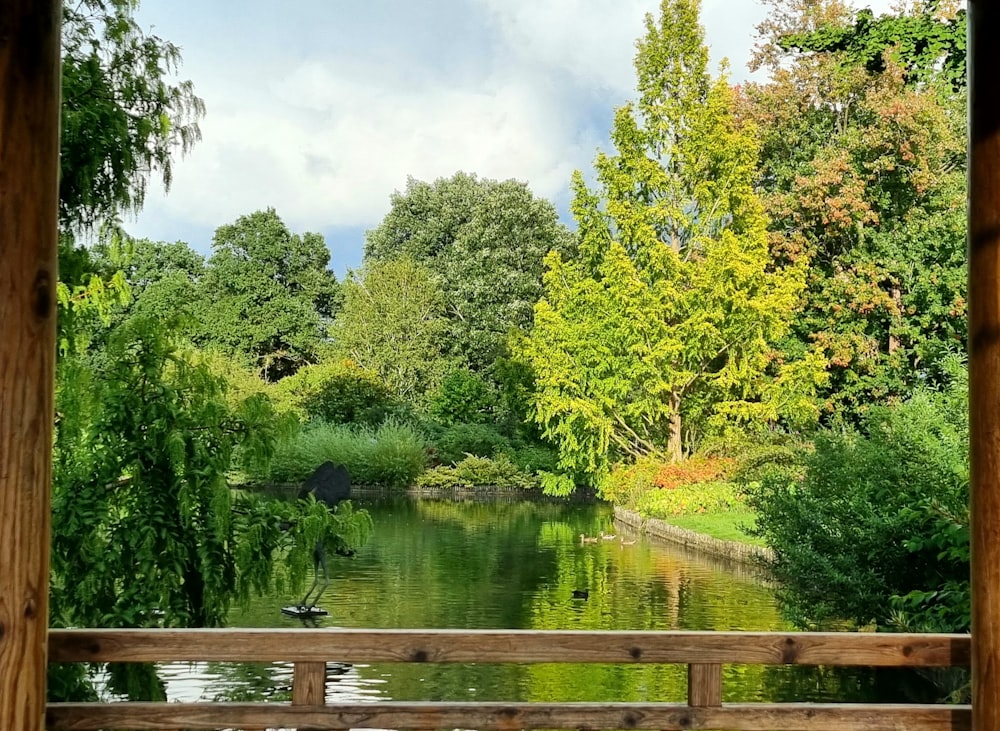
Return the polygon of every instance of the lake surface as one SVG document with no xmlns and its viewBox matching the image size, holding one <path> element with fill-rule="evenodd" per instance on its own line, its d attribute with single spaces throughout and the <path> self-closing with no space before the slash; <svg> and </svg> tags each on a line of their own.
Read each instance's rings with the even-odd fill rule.
<svg viewBox="0 0 1000 731">
<path fill-rule="evenodd" d="M 617 539 L 583 544 L 578 536 L 618 532 L 609 505 L 497 499 L 488 502 L 396 499 L 354 499 L 355 506 L 369 509 L 376 529 L 371 541 L 352 558 L 330 557 L 331 585 L 316 603 L 330 613 L 307 626 L 358 628 L 463 628 L 649 630 L 789 630 L 777 610 L 771 587 L 755 572 L 638 537 L 634 545 L 623 546 Z M 576 665 L 332 664 L 328 671 L 327 695 L 331 703 L 368 700 L 623 701 L 683 701 L 686 696 L 686 667 L 669 665 Z M 725 666 L 723 685 L 724 701 L 898 701 L 914 699 L 916 676 L 841 669 L 749 666 Z M 246 665 L 207 663 L 164 666 L 170 700 L 290 700 L 292 665 Z M 247 611 L 233 611 L 231 627 L 297 627 L 304 622 L 281 614 L 281 607 L 298 603 L 301 595 L 286 594 L 257 600 Z M 587 592 L 587 599 L 574 598 L 574 591 Z"/>
</svg>

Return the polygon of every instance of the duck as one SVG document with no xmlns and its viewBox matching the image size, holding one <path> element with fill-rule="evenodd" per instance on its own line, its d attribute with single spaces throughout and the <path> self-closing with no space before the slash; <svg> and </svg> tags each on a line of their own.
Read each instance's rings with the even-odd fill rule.
<svg viewBox="0 0 1000 731">
<path fill-rule="evenodd" d="M 618 536 L 615 534 L 607 534 L 602 531 L 600 533 L 600 538 L 603 540 L 613 540 Z"/>
<path fill-rule="evenodd" d="M 574 589 L 572 592 L 572 599 L 581 599 L 586 600 L 589 596 L 589 590 L 583 589 Z"/>
<path fill-rule="evenodd" d="M 620 546 L 629 546 L 637 544 L 637 539 L 635 538 L 629 540 L 625 540 L 623 536 L 620 540 Z"/>
<path fill-rule="evenodd" d="M 585 534 L 581 533 L 580 536 L 580 540 L 581 544 L 593 543 L 597 543 L 599 540 L 599 538 L 586 536 Z"/>
</svg>

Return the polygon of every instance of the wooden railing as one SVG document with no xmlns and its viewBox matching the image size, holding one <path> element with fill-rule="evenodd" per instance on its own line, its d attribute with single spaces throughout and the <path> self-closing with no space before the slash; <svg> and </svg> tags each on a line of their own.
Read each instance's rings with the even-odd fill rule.
<svg viewBox="0 0 1000 731">
<path fill-rule="evenodd" d="M 900 704 L 722 703 L 722 668 L 724 664 L 809 665 L 931 668 L 969 665 L 969 636 L 932 634 L 563 631 L 274 629 L 162 630 L 51 630 L 49 637 L 49 662 L 169 662 L 173 661 L 294 662 L 292 703 L 51 703 L 47 710 L 47 728 L 80 731 L 103 729 L 349 728 L 422 729 L 683 729 L 879 731 L 893 729 L 949 731 L 971 728 L 970 705 Z M 688 703 L 592 703 L 404 702 L 326 703 L 325 693 L 326 663 L 330 661 L 424 663 L 659 663 L 688 665 Z"/>
</svg>

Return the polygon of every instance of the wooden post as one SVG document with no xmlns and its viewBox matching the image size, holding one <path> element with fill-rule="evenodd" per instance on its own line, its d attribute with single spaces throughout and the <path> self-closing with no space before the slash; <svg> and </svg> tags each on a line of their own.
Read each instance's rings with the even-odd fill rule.
<svg viewBox="0 0 1000 731">
<path fill-rule="evenodd" d="M 717 707 L 722 705 L 722 664 L 688 664 L 688 705 L 694 707 Z"/>
<path fill-rule="evenodd" d="M 969 85 L 969 321 L 971 508 L 972 594 L 972 690 L 974 731 L 1000 729 L 1000 97 L 996 89 L 996 73 L 1000 66 L 1000 4 L 992 0 L 969 1 L 969 40 L 968 63 Z"/>
<path fill-rule="evenodd" d="M 55 339 L 59 117 L 59 28 L 61 8 L 59 0 L 1 0 L 0 5 L 0 728 L 41 730 L 44 726 L 48 606 L 49 528 Z"/>
</svg>

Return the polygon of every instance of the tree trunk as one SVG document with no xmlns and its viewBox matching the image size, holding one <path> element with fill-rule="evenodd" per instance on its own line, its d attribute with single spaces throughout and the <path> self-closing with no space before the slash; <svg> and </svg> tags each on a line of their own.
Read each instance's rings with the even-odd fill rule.
<svg viewBox="0 0 1000 731">
<path fill-rule="evenodd" d="M 682 420 L 680 411 L 681 403 L 681 397 L 680 393 L 672 392 L 670 398 L 671 413 L 669 419 L 669 429 L 667 451 L 671 462 L 680 462 L 683 458 Z"/>
</svg>

